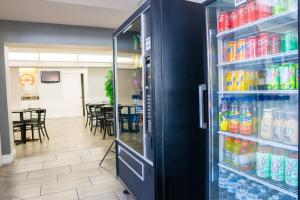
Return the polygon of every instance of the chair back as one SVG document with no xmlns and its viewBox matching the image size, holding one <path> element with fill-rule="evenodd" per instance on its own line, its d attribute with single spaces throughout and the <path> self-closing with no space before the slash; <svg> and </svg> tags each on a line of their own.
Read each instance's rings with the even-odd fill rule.
<svg viewBox="0 0 300 200">
<path fill-rule="evenodd" d="M 105 120 L 111 119 L 109 120 L 114 119 L 114 107 L 103 107 L 104 117 Z"/>
<path fill-rule="evenodd" d="M 35 110 L 36 115 L 37 113 L 38 118 L 36 119 L 38 119 L 38 123 L 45 123 L 46 119 L 46 109 L 42 109 L 40 110 Z"/>
<path fill-rule="evenodd" d="M 86 105 L 86 113 L 88 117 L 90 114 L 90 104 L 86 104 L 85 107 Z"/>
</svg>

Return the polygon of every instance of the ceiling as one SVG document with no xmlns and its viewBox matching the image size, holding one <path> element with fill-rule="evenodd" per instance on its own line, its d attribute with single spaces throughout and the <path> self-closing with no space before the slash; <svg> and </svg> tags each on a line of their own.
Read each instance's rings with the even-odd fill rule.
<svg viewBox="0 0 300 200">
<path fill-rule="evenodd" d="M 8 20 L 21 21 L 35 22 L 59 24 L 72 25 L 97 27 L 114 28 L 118 27 L 138 6 L 142 0 L 0 0 L 0 19 Z"/>
</svg>

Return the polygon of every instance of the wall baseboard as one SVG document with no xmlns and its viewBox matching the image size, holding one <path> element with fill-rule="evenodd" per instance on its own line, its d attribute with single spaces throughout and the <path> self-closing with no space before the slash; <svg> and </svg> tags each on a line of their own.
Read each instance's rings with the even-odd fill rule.
<svg viewBox="0 0 300 200">
<path fill-rule="evenodd" d="M 9 164 L 10 163 L 15 159 L 16 155 L 16 149 L 12 149 L 14 150 L 10 153 L 12 154 L 3 155 L 2 158 L 2 164 Z"/>
</svg>

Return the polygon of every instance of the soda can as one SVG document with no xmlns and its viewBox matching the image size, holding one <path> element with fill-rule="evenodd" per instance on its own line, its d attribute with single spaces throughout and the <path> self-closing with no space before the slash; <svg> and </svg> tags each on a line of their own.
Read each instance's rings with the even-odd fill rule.
<svg viewBox="0 0 300 200">
<path fill-rule="evenodd" d="M 231 72 L 232 74 L 232 85 L 231 89 L 232 91 L 236 91 L 237 89 L 237 79 L 239 74 L 237 70 Z"/>
<path fill-rule="evenodd" d="M 258 0 L 257 3 L 257 19 L 260 19 L 271 16 L 272 14 L 272 10 L 271 6 L 269 6 L 265 0 Z"/>
<path fill-rule="evenodd" d="M 242 60 L 246 59 L 246 39 L 239 39 L 237 42 L 237 60 Z"/>
<path fill-rule="evenodd" d="M 270 54 L 270 35 L 267 33 L 262 33 L 258 35 L 258 39 L 257 44 L 258 45 L 257 50 L 258 57 L 261 56 L 266 56 Z"/>
<path fill-rule="evenodd" d="M 278 90 L 280 87 L 280 77 L 279 72 L 278 65 L 271 65 L 267 67 L 266 66 L 265 78 L 265 82 L 268 90 Z"/>
<path fill-rule="evenodd" d="M 296 50 L 298 49 L 298 37 L 296 33 L 291 31 L 290 31 L 288 32 L 287 32 L 283 35 L 282 40 L 282 52 L 286 52 Z"/>
<path fill-rule="evenodd" d="M 246 20 L 247 23 L 252 22 L 257 20 L 257 11 L 256 0 L 251 0 L 253 1 L 249 1 L 246 6 L 247 11 L 247 15 Z"/>
<path fill-rule="evenodd" d="M 247 6 L 243 5 L 239 7 L 238 10 L 238 26 L 242 26 L 242 25 L 246 24 L 246 17 L 247 15 L 246 10 L 247 12 L 246 7 Z"/>
<path fill-rule="evenodd" d="M 227 53 L 226 51 L 227 55 L 227 61 L 230 62 L 236 61 L 236 41 L 229 41 L 227 45 Z"/>
<path fill-rule="evenodd" d="M 237 73 L 236 76 L 236 90 L 238 91 L 242 91 L 247 90 L 247 84 L 246 75 L 247 77 L 246 73 L 247 74 L 245 70 L 237 70 L 236 73 Z"/>
<path fill-rule="evenodd" d="M 226 74 L 226 80 L 225 87 L 227 91 L 232 91 L 233 81 L 233 75 L 232 71 L 228 71 Z"/>
<path fill-rule="evenodd" d="M 246 58 L 248 59 L 252 59 L 256 57 L 257 57 L 257 37 L 255 36 L 251 36 L 247 38 L 246 51 Z"/>
<path fill-rule="evenodd" d="M 230 29 L 229 24 L 229 13 L 227 12 L 221 12 L 219 16 L 219 21 L 218 26 L 219 26 L 218 28 L 219 32 L 222 32 Z"/>
<path fill-rule="evenodd" d="M 230 28 L 233 28 L 231 29 L 238 27 L 238 11 L 239 10 L 235 9 L 231 12 L 230 17 Z"/>
<path fill-rule="evenodd" d="M 281 39 L 280 35 L 276 34 L 272 34 L 271 37 L 271 53 L 273 54 L 277 54 L 281 52 Z"/>
</svg>

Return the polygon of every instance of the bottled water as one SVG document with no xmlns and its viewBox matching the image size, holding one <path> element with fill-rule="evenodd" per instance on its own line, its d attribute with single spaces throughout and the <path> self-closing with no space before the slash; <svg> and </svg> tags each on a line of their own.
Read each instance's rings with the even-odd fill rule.
<svg viewBox="0 0 300 200">
<path fill-rule="evenodd" d="M 230 199 L 235 199 L 235 194 L 237 189 L 238 183 L 237 177 L 233 174 L 234 175 L 230 175 L 230 177 L 228 181 L 227 190 L 228 194 L 227 198 Z"/>
</svg>

